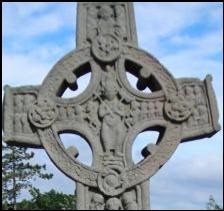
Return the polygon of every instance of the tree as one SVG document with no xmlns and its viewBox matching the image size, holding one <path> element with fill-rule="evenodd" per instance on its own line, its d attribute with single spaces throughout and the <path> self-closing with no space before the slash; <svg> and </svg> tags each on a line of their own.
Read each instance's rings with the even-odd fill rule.
<svg viewBox="0 0 224 211">
<path fill-rule="evenodd" d="M 223 208 L 217 204 L 215 200 L 212 195 L 210 195 L 209 200 L 209 202 L 207 204 L 207 210 L 223 210 Z"/>
<path fill-rule="evenodd" d="M 30 179 L 42 178 L 43 179 L 51 179 L 53 176 L 53 174 L 43 173 L 41 172 L 46 169 L 46 165 L 40 165 L 36 164 L 34 165 L 27 161 L 34 157 L 34 152 L 28 153 L 27 148 L 21 147 L 9 146 L 2 144 L 2 204 L 2 208 L 6 209 L 10 207 L 15 210 L 16 208 L 17 198 L 20 194 L 22 189 L 31 188 L 33 187 Z"/>
<path fill-rule="evenodd" d="M 17 206 L 18 210 L 76 210 L 76 206 L 75 199 L 74 195 L 69 195 L 57 192 L 53 189 L 48 192 L 42 194 L 39 189 L 33 188 L 29 190 L 33 198 L 30 201 L 26 200 L 21 201 Z"/>
</svg>

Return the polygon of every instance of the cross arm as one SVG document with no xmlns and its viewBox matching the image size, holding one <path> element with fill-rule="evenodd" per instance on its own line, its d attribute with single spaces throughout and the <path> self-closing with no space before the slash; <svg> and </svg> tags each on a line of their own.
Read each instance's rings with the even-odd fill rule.
<svg viewBox="0 0 224 211">
<path fill-rule="evenodd" d="M 13 87 L 7 86 L 4 87 L 5 96 L 4 94 L 3 111 L 3 129 L 4 135 L 3 139 L 7 144 L 16 146 L 20 146 L 38 148 L 42 148 L 40 140 L 37 134 L 36 130 L 30 123 L 28 119 L 28 113 L 29 107 L 37 98 L 39 86 L 33 86 Z"/>
<path fill-rule="evenodd" d="M 182 137 L 182 142 L 190 141 L 207 137 L 210 137 L 220 130 L 220 126 L 218 122 L 218 117 L 219 117 L 217 104 L 215 94 L 211 83 L 212 79 L 211 75 L 207 75 L 205 79 L 201 81 L 195 78 L 187 78 L 177 79 L 180 86 L 181 93 L 188 101 L 192 103 L 193 107 L 192 113 L 188 119 L 188 120 L 182 123 L 183 128 Z"/>
</svg>

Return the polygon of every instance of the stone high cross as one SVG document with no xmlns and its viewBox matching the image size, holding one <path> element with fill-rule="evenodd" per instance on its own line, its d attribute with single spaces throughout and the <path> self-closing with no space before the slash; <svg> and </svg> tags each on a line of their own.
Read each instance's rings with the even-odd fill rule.
<svg viewBox="0 0 224 211">
<path fill-rule="evenodd" d="M 57 62 L 44 80 L 41 86 L 5 87 L 4 108 L 4 139 L 7 144 L 45 149 L 56 166 L 69 177 L 76 182 L 77 204 L 79 210 L 135 210 L 147 210 L 149 206 L 149 179 L 168 161 L 180 143 L 206 137 L 210 137 L 220 129 L 218 122 L 218 111 L 214 92 L 211 83 L 212 77 L 208 75 L 203 81 L 195 78 L 187 78 L 175 79 L 167 69 L 163 66 L 150 54 L 138 48 L 133 8 L 133 4 L 128 2 L 83 2 L 78 4 L 77 33 L 77 49 L 69 53 Z M 77 161 L 78 151 L 75 147 L 65 148 L 58 135 L 64 132 L 68 132 L 80 135 L 86 139 L 93 152 L 93 165 L 89 167 Z M 146 146 L 141 152 L 145 159 L 135 165 L 131 155 L 133 142 L 139 133 L 146 130 L 160 132 L 157 143 Z M 76 97 L 65 99 L 61 97 L 67 88 L 77 90 L 77 79 L 90 71 L 91 77 L 90 83 L 84 92 Z M 137 85 L 138 90 L 131 86 L 127 78 L 127 71 L 138 78 Z M 141 92 L 148 87 L 152 93 Z"/>
</svg>

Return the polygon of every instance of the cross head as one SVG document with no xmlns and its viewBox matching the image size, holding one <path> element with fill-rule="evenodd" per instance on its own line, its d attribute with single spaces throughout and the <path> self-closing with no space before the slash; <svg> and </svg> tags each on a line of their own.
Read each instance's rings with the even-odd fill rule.
<svg viewBox="0 0 224 211">
<path fill-rule="evenodd" d="M 77 48 L 66 55 L 54 65 L 40 86 L 31 86 L 15 87 L 5 86 L 5 92 L 3 109 L 4 121 L 4 140 L 7 144 L 12 145 L 45 149 L 53 163 L 66 175 L 76 182 L 77 206 L 79 210 L 144 210 L 149 209 L 149 179 L 165 164 L 175 151 L 179 144 L 189 141 L 211 136 L 221 129 L 218 123 L 218 111 L 214 92 L 211 84 L 212 78 L 209 74 L 203 81 L 195 78 L 187 78 L 175 79 L 169 71 L 154 57 L 138 47 L 133 8 L 133 4 L 129 2 L 79 2 L 77 12 Z M 93 153 L 93 163 L 90 167 L 83 164 L 77 160 L 79 152 L 75 147 L 66 148 L 60 139 L 60 134 L 66 132 L 77 134 L 85 138 Z M 132 145 L 138 134 L 146 130 L 159 132 L 159 137 L 156 144 L 149 144 L 142 150 L 143 160 L 135 165 L 132 159 Z M 76 97 L 65 99 L 61 97 L 66 89 L 77 90 L 77 79 L 87 73 L 91 73 L 90 83 L 84 92 Z M 128 81 L 127 72 L 138 78 L 136 90 Z M 152 93 L 141 92 L 148 87 Z"/>
</svg>

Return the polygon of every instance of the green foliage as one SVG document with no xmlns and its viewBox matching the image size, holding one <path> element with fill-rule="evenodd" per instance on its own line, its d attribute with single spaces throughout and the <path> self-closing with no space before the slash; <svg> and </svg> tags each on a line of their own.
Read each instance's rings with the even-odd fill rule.
<svg viewBox="0 0 224 211">
<path fill-rule="evenodd" d="M 223 208 L 217 204 L 215 200 L 212 195 L 210 195 L 209 200 L 209 202 L 207 204 L 207 210 L 223 210 Z"/>
<path fill-rule="evenodd" d="M 24 200 L 19 203 L 18 202 L 17 209 L 20 210 L 76 210 L 76 206 L 75 199 L 74 195 L 68 195 L 61 193 L 57 192 L 53 189 L 48 192 L 41 194 L 43 193 L 40 193 L 39 189 L 33 188 L 29 190 L 33 198 L 30 201 Z"/>
<path fill-rule="evenodd" d="M 46 165 L 39 165 L 37 164 L 33 165 L 28 161 L 35 156 L 33 152 L 29 153 L 27 152 L 27 148 L 21 147 L 4 146 L 4 143 L 2 146 L 2 204 L 3 204 L 2 208 L 6 209 L 10 206 L 14 209 L 16 209 L 16 202 L 17 198 L 20 194 L 22 189 L 32 188 L 31 178 L 32 179 L 40 178 L 45 179 L 49 179 L 53 177 L 53 174 L 42 173 L 42 170 L 46 170 Z"/>
</svg>

